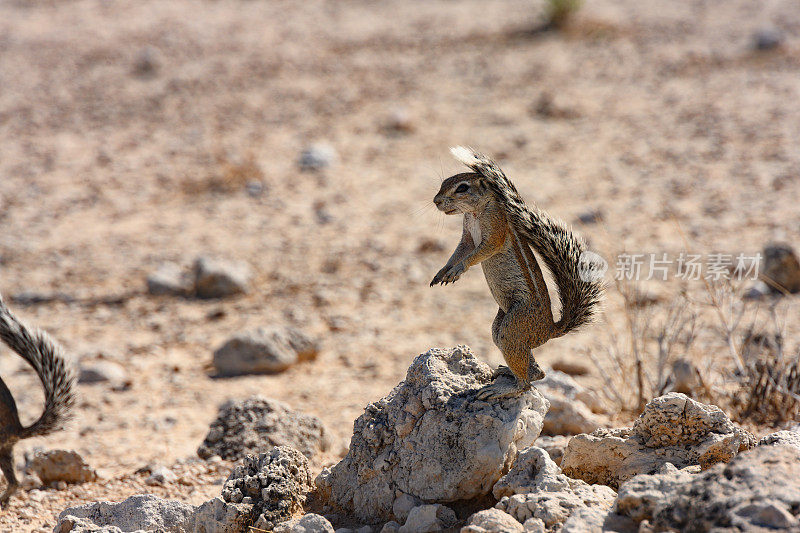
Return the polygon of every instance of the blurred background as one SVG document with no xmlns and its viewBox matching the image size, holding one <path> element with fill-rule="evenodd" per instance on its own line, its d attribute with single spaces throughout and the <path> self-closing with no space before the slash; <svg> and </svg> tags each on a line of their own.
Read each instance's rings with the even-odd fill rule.
<svg viewBox="0 0 800 533">
<path fill-rule="evenodd" d="M 431 348 L 466 344 L 493 366 L 502 360 L 489 332 L 497 308 L 477 267 L 450 287 L 427 287 L 460 238 L 461 220 L 436 212 L 431 201 L 442 179 L 463 169 L 449 156 L 449 146 L 469 145 L 497 159 L 527 201 L 570 223 L 609 263 L 609 292 L 603 318 L 580 333 L 550 342 L 535 353 L 543 365 L 564 370 L 603 400 L 596 413 L 602 424 L 625 424 L 654 394 L 677 389 L 728 408 L 739 422 L 755 429 L 792 423 L 797 411 L 789 377 L 799 355 L 794 296 L 788 296 L 800 274 L 793 252 L 800 230 L 800 13 L 796 1 L 506 0 L 313 0 L 302 2 L 263 0 L 0 0 L 0 290 L 24 319 L 49 331 L 74 357 L 82 372 L 76 420 L 65 433 L 18 446 L 20 467 L 26 450 L 57 445 L 78 450 L 103 479 L 46 496 L 35 513 L 19 498 L 0 519 L 0 527 L 38 528 L 67 503 L 126 497 L 142 484 L 134 471 L 155 461 L 167 465 L 193 458 L 221 402 L 260 393 L 320 418 L 334 437 L 332 451 L 315 462 L 316 470 L 343 455 L 356 416 L 400 381 L 413 357 Z M 747 282 L 677 278 L 637 282 L 614 281 L 618 254 L 763 254 L 771 252 L 782 291 Z M 294 328 L 317 343 L 317 357 L 274 373 L 223 377 L 212 353 L 233 335 L 261 327 Z M 14 392 L 26 421 L 39 415 L 41 396 L 35 377 L 19 358 L 1 348 L 0 372 Z M 196 503 L 220 490 L 213 479 L 151 489 Z M 227 268 L 234 290 L 203 293 L 202 273 Z M 774 389 L 755 391 L 765 371 L 773 378 Z"/>
</svg>

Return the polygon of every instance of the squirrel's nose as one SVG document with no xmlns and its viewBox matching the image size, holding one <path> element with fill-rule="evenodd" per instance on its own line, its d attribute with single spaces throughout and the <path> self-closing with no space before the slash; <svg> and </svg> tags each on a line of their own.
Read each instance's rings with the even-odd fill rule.
<svg viewBox="0 0 800 533">
<path fill-rule="evenodd" d="M 436 196 L 435 198 L 434 196 L 433 203 L 437 206 L 438 206 L 443 202 L 443 198 Z"/>
</svg>

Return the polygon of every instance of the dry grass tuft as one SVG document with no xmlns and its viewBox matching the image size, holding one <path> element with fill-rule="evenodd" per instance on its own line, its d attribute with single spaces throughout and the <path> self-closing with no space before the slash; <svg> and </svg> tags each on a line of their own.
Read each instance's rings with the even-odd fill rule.
<svg viewBox="0 0 800 533">
<path fill-rule="evenodd" d="M 792 356 L 787 355 L 785 324 L 781 320 L 786 315 L 785 302 L 778 300 L 774 300 L 769 306 L 766 323 L 757 328 L 754 324 L 743 333 L 741 357 L 745 367 L 739 375 L 739 387 L 732 398 L 732 405 L 737 419 L 750 421 L 756 424 L 778 427 L 794 421 L 800 416 L 800 348 L 796 346 Z"/>
<path fill-rule="evenodd" d="M 587 353 L 597 367 L 606 384 L 604 391 L 609 400 L 616 404 L 620 411 L 639 413 L 649 400 L 671 390 L 675 381 L 672 377 L 672 365 L 679 360 L 684 360 L 696 338 L 697 313 L 682 295 L 670 302 L 663 316 L 657 319 L 654 306 L 641 307 L 640 303 L 645 298 L 640 288 L 633 284 L 617 282 L 617 290 L 623 299 L 627 328 L 622 335 L 612 329 L 608 330 L 608 341 L 605 345 L 605 362 L 589 349 Z"/>
<path fill-rule="evenodd" d="M 637 414 L 650 399 L 670 391 L 678 391 L 723 408 L 738 422 L 759 425 L 784 426 L 800 417 L 800 344 L 788 349 L 785 319 L 789 314 L 790 299 L 775 298 L 765 303 L 748 302 L 742 298 L 743 289 L 728 280 L 705 281 L 706 300 L 694 301 L 682 295 L 663 305 L 657 302 L 644 308 L 637 304 L 644 298 L 639 287 L 628 283 L 617 283 L 617 290 L 623 300 L 627 326 L 622 335 L 610 328 L 602 352 L 588 350 L 588 354 L 605 382 L 604 393 L 623 413 Z M 695 340 L 702 338 L 703 345 L 698 350 Z"/>
</svg>

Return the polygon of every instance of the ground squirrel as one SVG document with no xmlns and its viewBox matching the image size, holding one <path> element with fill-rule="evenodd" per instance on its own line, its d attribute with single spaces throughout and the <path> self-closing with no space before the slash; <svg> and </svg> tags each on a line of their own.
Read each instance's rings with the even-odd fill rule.
<svg viewBox="0 0 800 533">
<path fill-rule="evenodd" d="M 32 366 L 41 381 L 44 390 L 45 400 L 44 410 L 41 416 L 29 426 L 25 427 L 21 425 L 15 400 L 6 385 L 0 377 L 0 468 L 5 476 L 8 484 L 6 489 L 0 497 L 0 506 L 4 507 L 18 486 L 13 459 L 13 447 L 20 440 L 36 436 L 45 435 L 60 429 L 68 417 L 74 402 L 74 374 L 66 362 L 61 349 L 46 333 L 38 330 L 30 330 L 11 313 L 0 296 L 0 339 Z"/>
<path fill-rule="evenodd" d="M 545 374 L 533 358 L 532 350 L 552 338 L 561 336 L 588 322 L 592 317 L 603 294 L 602 280 L 595 275 L 599 265 L 592 265 L 592 255 L 582 255 L 587 247 L 561 222 L 551 218 L 541 211 L 528 208 L 511 182 L 493 161 L 462 146 L 451 150 L 454 156 L 473 171 L 452 176 L 444 180 L 433 201 L 438 209 L 449 215 L 464 214 L 462 238 L 449 260 L 431 281 L 431 285 L 455 282 L 470 267 L 481 263 L 490 291 L 500 307 L 492 325 L 493 341 L 501 351 L 508 366 L 498 368 L 493 382 L 479 391 L 478 397 L 484 399 L 519 395 L 530 388 L 532 382 L 543 378 Z M 540 255 L 554 278 L 562 306 L 560 321 L 554 322 L 547 286 L 532 249 Z M 515 378 L 513 384 L 506 379 L 510 373 Z"/>
</svg>

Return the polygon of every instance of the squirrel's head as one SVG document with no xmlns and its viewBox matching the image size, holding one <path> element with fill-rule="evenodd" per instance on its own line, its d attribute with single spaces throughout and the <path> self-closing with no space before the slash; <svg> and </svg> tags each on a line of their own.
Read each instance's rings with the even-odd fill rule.
<svg viewBox="0 0 800 533">
<path fill-rule="evenodd" d="M 485 182 L 485 178 L 480 174 L 471 172 L 454 175 L 444 180 L 439 191 L 432 200 L 438 209 L 446 214 L 471 213 L 479 213 L 484 209 L 491 196 Z"/>
</svg>

